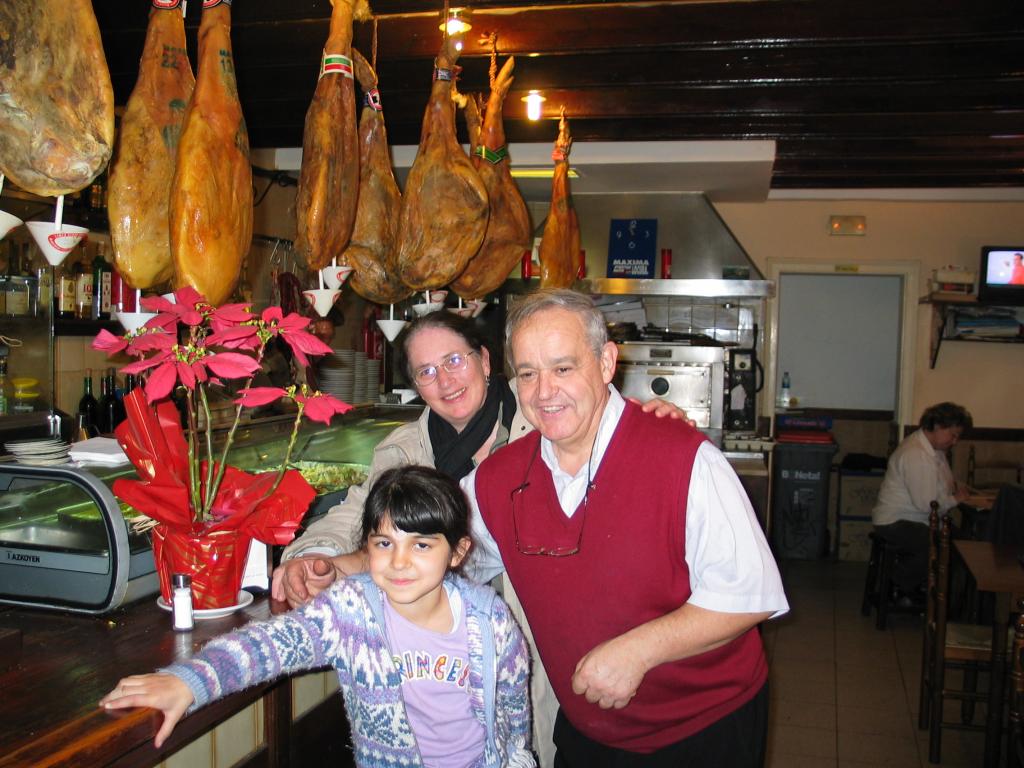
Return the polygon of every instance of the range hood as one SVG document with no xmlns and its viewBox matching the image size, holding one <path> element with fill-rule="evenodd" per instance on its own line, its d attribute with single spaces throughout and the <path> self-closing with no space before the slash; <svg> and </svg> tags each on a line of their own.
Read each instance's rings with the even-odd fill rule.
<svg viewBox="0 0 1024 768">
<path fill-rule="evenodd" d="M 767 281 L 705 195 L 699 191 L 661 194 L 574 195 L 574 202 L 579 213 L 583 247 L 590 253 L 607 253 L 611 219 L 638 218 L 657 218 L 658 248 L 670 248 L 672 252 L 671 279 L 626 279 L 597 277 L 584 281 L 583 288 L 593 294 L 690 296 L 703 297 L 765 297 L 773 295 L 773 284 Z M 744 279 L 724 279 L 725 274 L 746 273 Z"/>
</svg>

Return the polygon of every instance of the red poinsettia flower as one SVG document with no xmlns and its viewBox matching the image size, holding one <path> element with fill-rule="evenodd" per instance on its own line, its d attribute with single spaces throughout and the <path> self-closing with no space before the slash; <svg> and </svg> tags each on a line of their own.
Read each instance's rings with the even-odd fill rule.
<svg viewBox="0 0 1024 768">
<path fill-rule="evenodd" d="M 155 331 L 139 335 L 132 339 L 127 345 L 127 351 L 131 354 L 138 356 L 150 351 L 170 351 L 173 347 L 175 343 L 175 337 L 170 334 L 160 331 Z"/>
<path fill-rule="evenodd" d="M 206 342 L 207 346 L 221 346 L 231 349 L 258 349 L 261 343 L 259 336 L 259 329 L 254 325 L 225 325 L 220 330 L 216 330 L 207 337 Z"/>
<path fill-rule="evenodd" d="M 91 346 L 94 350 L 106 352 L 109 357 L 124 350 L 128 347 L 128 342 L 124 337 L 116 336 L 103 328 L 94 339 Z"/>
<path fill-rule="evenodd" d="M 317 355 L 331 354 L 331 348 L 323 342 L 304 330 L 310 325 L 310 320 L 294 312 L 284 316 L 280 307 L 268 307 L 262 314 L 261 318 L 267 326 L 267 330 L 273 335 L 279 335 L 290 347 L 298 363 L 306 368 L 310 365 L 307 355 Z"/>
<path fill-rule="evenodd" d="M 175 322 L 180 322 L 190 327 L 195 327 L 203 322 L 204 314 L 196 309 L 207 305 L 205 298 L 189 285 L 174 291 L 174 302 L 162 296 L 154 296 L 146 297 L 141 300 L 142 307 L 149 311 L 158 313 L 162 325 L 168 323 L 170 318 L 174 318 Z"/>
<path fill-rule="evenodd" d="M 247 303 L 234 303 L 220 306 L 214 309 L 210 317 L 212 326 L 217 330 L 219 326 L 230 326 L 251 321 L 254 317 L 251 311 L 251 305 Z"/>
<path fill-rule="evenodd" d="M 243 378 L 254 375 L 260 368 L 259 362 L 248 355 L 230 352 L 224 352 L 205 356 L 201 361 L 210 371 L 220 377 L 231 379 Z"/>
<path fill-rule="evenodd" d="M 319 392 L 306 395 L 296 394 L 295 401 L 304 405 L 304 415 L 312 420 L 328 425 L 335 414 L 342 414 L 352 409 L 352 405 L 345 403 L 331 395 Z"/>
<path fill-rule="evenodd" d="M 288 393 L 285 389 L 277 387 L 251 387 L 240 391 L 238 400 L 233 401 L 237 404 L 249 407 L 257 407 L 275 402 Z"/>
</svg>

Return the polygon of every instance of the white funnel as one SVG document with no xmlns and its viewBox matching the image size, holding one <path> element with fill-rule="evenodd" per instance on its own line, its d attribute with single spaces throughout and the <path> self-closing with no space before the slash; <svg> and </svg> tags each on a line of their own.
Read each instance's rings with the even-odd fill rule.
<svg viewBox="0 0 1024 768">
<path fill-rule="evenodd" d="M 406 321 L 400 320 L 377 319 L 376 323 L 383 333 L 385 337 L 389 342 L 393 342 L 402 330 L 407 325 Z"/>
<path fill-rule="evenodd" d="M 157 316 L 157 313 L 145 312 L 128 312 L 116 311 L 116 318 L 121 324 L 127 332 L 132 333 L 137 331 L 141 328 L 151 319 Z"/>
<path fill-rule="evenodd" d="M 26 225 L 36 243 L 51 266 L 59 266 L 67 256 L 88 234 L 89 230 L 82 227 L 64 224 L 59 231 L 54 222 L 40 221 L 28 221 Z"/>
<path fill-rule="evenodd" d="M 3 211 L 0 211 L 0 241 L 13 229 L 19 226 L 23 223 L 21 219 L 13 215 Z"/>
<path fill-rule="evenodd" d="M 431 302 L 429 303 L 424 303 L 414 304 L 412 308 L 416 315 L 420 317 L 443 308 L 443 303 L 439 302 Z"/>
<path fill-rule="evenodd" d="M 342 291 L 338 289 L 312 289 L 303 291 L 303 296 L 322 318 L 326 316 Z"/>
<path fill-rule="evenodd" d="M 321 269 L 324 284 L 330 289 L 340 289 L 343 284 L 353 271 L 351 266 L 332 266 Z"/>
</svg>

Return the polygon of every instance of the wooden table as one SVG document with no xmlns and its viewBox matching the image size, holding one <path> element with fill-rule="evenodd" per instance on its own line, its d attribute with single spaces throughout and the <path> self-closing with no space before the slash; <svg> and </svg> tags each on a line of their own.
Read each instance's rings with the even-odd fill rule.
<svg viewBox="0 0 1024 768">
<path fill-rule="evenodd" d="M 270 616 L 270 601 L 262 596 L 245 609 L 227 617 L 197 622 L 192 633 L 173 632 L 169 613 L 159 609 L 152 598 L 144 599 L 101 617 L 40 610 L 0 607 L 0 629 L 20 630 L 22 647 L 15 663 L 0 672 L 0 767 L 15 766 L 151 766 L 264 695 L 265 744 L 254 763 L 265 766 L 287 765 L 293 726 L 291 714 L 291 686 L 288 679 L 254 687 L 205 707 L 180 722 L 164 748 L 155 750 L 152 742 L 162 718 L 154 709 L 136 709 L 111 712 L 99 709 L 97 702 L 124 675 L 152 671 L 201 647 L 207 640 L 252 620 Z M 334 732 L 345 731 L 340 698 L 335 698 Z"/>
<path fill-rule="evenodd" d="M 1005 657 L 1007 637 L 1007 624 L 1011 606 L 1024 595 L 1024 568 L 1018 558 L 1022 548 L 1010 545 L 997 545 L 990 542 L 963 540 L 956 540 L 954 544 L 980 591 L 993 592 L 996 597 L 995 619 L 993 623 L 992 648 L 992 668 L 985 738 L 985 766 L 998 766 L 999 760 L 1005 674 Z"/>
</svg>

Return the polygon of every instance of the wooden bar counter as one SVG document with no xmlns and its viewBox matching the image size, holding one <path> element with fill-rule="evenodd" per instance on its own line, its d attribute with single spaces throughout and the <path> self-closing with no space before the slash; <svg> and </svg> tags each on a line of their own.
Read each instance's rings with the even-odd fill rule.
<svg viewBox="0 0 1024 768">
<path fill-rule="evenodd" d="M 279 766 L 302 764 L 299 749 L 306 749 L 322 759 L 332 751 L 341 758 L 332 765 L 348 765 L 342 754 L 349 735 L 339 695 L 332 696 L 300 721 L 292 723 L 292 688 L 288 678 L 256 687 L 214 703 L 183 719 L 162 749 L 155 750 L 152 743 L 163 716 L 151 709 L 122 710 L 114 713 L 99 709 L 97 701 L 125 675 L 149 672 L 192 654 L 210 639 L 246 622 L 271 616 L 270 599 L 259 596 L 250 606 L 230 616 L 196 622 L 193 632 L 173 632 L 169 613 L 159 608 L 151 596 L 101 617 L 0 606 L 0 630 L 20 630 L 20 651 L 14 633 L 0 632 L 15 641 L 4 645 L 15 657 L 0 660 L 0 766 L 53 766 L 153 766 L 263 696 L 264 738 L 254 753 L 240 764 L 250 766 Z"/>
</svg>

